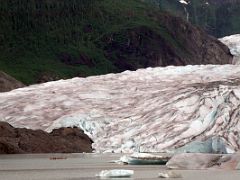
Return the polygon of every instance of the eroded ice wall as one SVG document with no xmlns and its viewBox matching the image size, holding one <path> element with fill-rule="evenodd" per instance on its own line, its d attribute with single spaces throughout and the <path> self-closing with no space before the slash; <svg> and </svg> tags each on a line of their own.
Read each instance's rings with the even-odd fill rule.
<svg viewBox="0 0 240 180">
<path fill-rule="evenodd" d="M 17 127 L 24 127 L 36 129 L 40 128 L 47 131 L 64 126 L 77 126 L 82 128 L 94 141 L 93 147 L 99 152 L 113 151 L 115 152 L 144 151 L 153 152 L 172 149 L 180 147 L 193 141 L 204 141 L 212 137 L 220 137 L 229 151 L 235 150 L 239 149 L 240 141 L 240 118 L 239 114 L 240 106 L 240 66 L 228 65 L 217 66 L 213 65 L 206 66 L 195 66 L 156 68 L 141 69 L 134 72 L 127 71 L 119 74 L 113 74 L 84 78 L 77 78 L 35 85 L 5 93 L 0 93 L 0 118 L 8 122 Z"/>
</svg>

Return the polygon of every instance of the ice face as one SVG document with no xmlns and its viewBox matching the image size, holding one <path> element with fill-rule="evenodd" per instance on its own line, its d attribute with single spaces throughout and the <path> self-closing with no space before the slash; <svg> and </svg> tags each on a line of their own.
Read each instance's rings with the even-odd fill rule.
<svg viewBox="0 0 240 180">
<path fill-rule="evenodd" d="M 0 93 L 0 119 L 4 120 L 17 127 L 25 127 L 50 131 L 55 128 L 74 126 L 82 128 L 94 141 L 93 147 L 98 152 L 155 152 L 171 150 L 181 147 L 193 141 L 205 141 L 210 138 L 219 137 L 229 153 L 239 149 L 240 145 L 240 127 L 239 118 L 240 96 L 240 66 L 236 65 L 207 65 L 205 66 L 195 66 L 156 68 L 141 69 L 134 72 L 128 71 L 118 74 L 112 74 L 83 78 L 76 78 L 35 85 L 5 93 Z"/>
</svg>

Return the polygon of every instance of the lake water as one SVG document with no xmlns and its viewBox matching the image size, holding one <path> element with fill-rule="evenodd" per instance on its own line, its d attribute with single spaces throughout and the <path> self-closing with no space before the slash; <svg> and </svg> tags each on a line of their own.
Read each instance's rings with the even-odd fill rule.
<svg viewBox="0 0 240 180">
<path fill-rule="evenodd" d="M 158 173 L 166 170 L 165 166 L 159 165 L 122 165 L 111 163 L 112 160 L 116 160 L 123 155 L 119 154 L 43 154 L 38 154 L 34 155 L 0 155 L 0 180 L 83 180 L 100 179 L 94 175 L 98 174 L 101 170 L 116 169 L 129 169 L 134 170 L 134 176 L 131 178 L 124 178 L 126 180 L 145 179 L 158 179 Z M 198 170 L 192 171 L 188 170 L 180 170 L 176 172 L 180 172 L 183 177 L 182 180 L 236 180 L 240 179 L 240 171 L 232 171 L 210 170 Z M 122 180 L 123 178 L 119 178 Z"/>
</svg>

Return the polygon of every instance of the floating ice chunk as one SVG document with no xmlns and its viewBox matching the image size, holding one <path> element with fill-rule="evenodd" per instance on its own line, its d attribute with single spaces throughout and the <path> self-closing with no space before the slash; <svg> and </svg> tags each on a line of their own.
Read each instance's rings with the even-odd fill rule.
<svg viewBox="0 0 240 180">
<path fill-rule="evenodd" d="M 97 176 L 101 178 L 126 178 L 130 177 L 134 175 L 134 171 L 132 170 L 119 169 L 115 169 L 113 170 L 104 170 L 100 172 L 100 173 L 95 176 Z"/>
<path fill-rule="evenodd" d="M 122 163 L 127 164 L 128 162 L 128 157 L 125 155 L 121 157 L 120 160 Z"/>
<path fill-rule="evenodd" d="M 113 163 L 122 164 L 128 164 L 129 157 L 125 155 L 121 157 L 119 158 L 121 159 L 117 160 L 109 161 L 109 163 Z"/>
<path fill-rule="evenodd" d="M 155 164 L 166 164 L 169 159 L 171 158 L 170 156 L 166 156 L 156 155 L 145 153 L 133 153 L 132 155 L 128 156 L 123 156 L 120 158 L 120 162 L 125 163 L 125 164 L 138 165 Z M 119 164 L 119 161 L 117 161 L 118 162 Z"/>
<path fill-rule="evenodd" d="M 132 153 L 134 154 L 130 155 L 131 158 L 142 159 L 149 159 L 154 160 L 161 159 L 165 156 L 151 154 L 149 153 Z"/>
<path fill-rule="evenodd" d="M 160 172 L 158 175 L 159 178 L 182 178 L 182 175 L 179 173 L 172 171 L 168 171 L 164 172 Z"/>
<path fill-rule="evenodd" d="M 228 147 L 226 147 L 227 154 L 232 154 L 236 152 L 232 149 Z"/>
</svg>

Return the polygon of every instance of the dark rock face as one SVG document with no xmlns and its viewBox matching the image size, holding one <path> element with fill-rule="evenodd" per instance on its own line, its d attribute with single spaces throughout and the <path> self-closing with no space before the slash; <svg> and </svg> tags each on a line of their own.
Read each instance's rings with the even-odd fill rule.
<svg viewBox="0 0 240 180">
<path fill-rule="evenodd" d="M 180 18 L 176 17 L 171 17 L 166 15 L 159 18 L 160 23 L 166 24 L 166 28 L 170 33 L 173 39 L 177 39 L 180 47 L 182 46 L 182 49 L 184 49 L 186 54 L 181 56 L 182 62 L 183 60 L 184 65 L 193 64 L 191 65 L 198 64 L 225 64 L 232 63 L 233 58 L 228 47 L 215 38 L 205 33 L 204 31 L 197 27 L 185 22 Z"/>
<path fill-rule="evenodd" d="M 42 72 L 37 75 L 37 79 L 36 83 L 43 83 L 51 81 L 55 81 L 61 79 L 61 78 L 56 75 L 56 74 L 48 72 Z"/>
<path fill-rule="evenodd" d="M 1 71 L 0 72 L 0 92 L 5 92 L 18 88 L 24 87 L 24 84 L 18 81 L 12 77 Z"/>
<path fill-rule="evenodd" d="M 92 152 L 91 143 L 92 145 L 92 140 L 86 135 L 85 135 L 83 131 L 77 128 L 62 128 L 53 130 L 51 133 L 47 133 L 41 130 L 34 130 L 18 128 L 15 128 L 5 122 L 0 122 L 0 154 L 7 154 L 30 153 L 73 153 Z"/>
<path fill-rule="evenodd" d="M 59 60 L 63 63 L 67 65 L 73 65 L 71 66 L 78 65 L 85 65 L 89 67 L 94 67 L 95 65 L 94 60 L 90 58 L 86 55 L 84 53 L 80 53 L 78 57 L 75 57 L 68 53 L 60 53 L 58 56 Z"/>
<path fill-rule="evenodd" d="M 162 10 L 168 11 L 172 14 L 179 16 L 185 19 L 195 25 L 199 26 L 204 29 L 208 33 L 217 37 L 223 37 L 228 35 L 237 34 L 240 32 L 239 20 L 240 12 L 240 0 L 185 0 L 188 4 L 181 3 L 177 0 L 144 0 L 147 2 L 152 2 L 156 4 Z"/>
<path fill-rule="evenodd" d="M 129 70 L 135 70 L 141 68 L 173 65 L 179 66 L 186 65 L 213 64 L 228 64 L 232 63 L 232 56 L 228 48 L 216 39 L 208 35 L 200 29 L 185 22 L 179 18 L 166 15 L 161 15 L 158 20 L 160 24 L 165 24 L 167 35 L 162 32 L 155 31 L 147 27 L 138 27 L 121 32 L 106 36 L 103 40 L 105 45 L 106 57 L 111 60 L 120 71 Z"/>
</svg>

